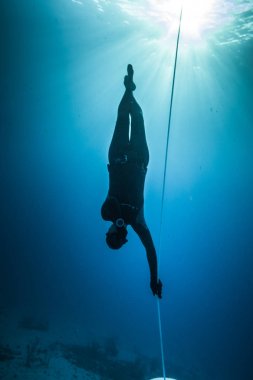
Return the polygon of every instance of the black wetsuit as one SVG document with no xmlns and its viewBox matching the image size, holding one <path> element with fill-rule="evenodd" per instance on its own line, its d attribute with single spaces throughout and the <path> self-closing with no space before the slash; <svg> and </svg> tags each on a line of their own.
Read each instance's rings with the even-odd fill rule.
<svg viewBox="0 0 253 380">
<path fill-rule="evenodd" d="M 102 206 L 101 213 L 104 220 L 115 222 L 119 218 L 123 218 L 125 223 L 131 226 L 140 238 L 146 250 L 150 270 L 151 278 L 157 279 L 157 263 L 156 252 L 150 232 L 146 224 L 144 216 L 144 188 L 145 180 L 149 158 L 149 154 L 145 135 L 144 122 L 141 108 L 131 93 L 126 91 L 120 103 L 118 111 L 118 115 L 113 137 L 109 150 L 109 162 L 108 166 L 109 176 L 109 189 L 107 197 Z M 129 140 L 129 131 L 130 125 L 128 120 L 131 115 L 131 136 Z"/>
</svg>

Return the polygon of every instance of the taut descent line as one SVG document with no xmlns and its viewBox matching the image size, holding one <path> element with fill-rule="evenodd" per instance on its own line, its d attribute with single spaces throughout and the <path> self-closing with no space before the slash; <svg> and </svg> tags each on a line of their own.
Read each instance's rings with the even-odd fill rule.
<svg viewBox="0 0 253 380">
<path fill-rule="evenodd" d="M 168 125 L 166 141 L 165 159 L 164 166 L 163 180 L 162 195 L 161 205 L 160 220 L 159 236 L 158 257 L 158 270 L 159 268 L 160 261 L 161 241 L 161 236 L 163 216 L 164 202 L 165 191 L 166 183 L 167 165 L 168 155 L 168 148 L 170 131 L 171 123 L 172 109 L 174 93 L 175 81 L 177 62 L 179 43 L 182 17 L 183 7 L 181 7 L 179 22 L 178 32 L 177 37 L 176 50 L 174 64 L 173 76 L 171 94 Z M 160 341 L 161 355 L 163 375 L 164 380 L 166 380 L 166 376 L 164 356 L 163 338 L 162 329 L 161 317 L 160 304 L 158 297 L 157 300 L 158 319 L 159 333 Z"/>
</svg>

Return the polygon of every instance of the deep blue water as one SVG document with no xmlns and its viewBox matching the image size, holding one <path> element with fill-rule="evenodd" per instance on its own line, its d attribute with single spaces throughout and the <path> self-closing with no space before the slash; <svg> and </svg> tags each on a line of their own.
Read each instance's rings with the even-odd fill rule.
<svg viewBox="0 0 253 380">
<path fill-rule="evenodd" d="M 118 103 L 123 93 L 123 80 L 128 62 L 134 65 L 137 88 L 135 95 L 143 109 L 150 152 L 150 161 L 145 190 L 145 214 L 156 244 L 158 240 L 165 144 L 176 39 L 175 33 L 161 40 L 162 31 L 153 24 L 135 17 L 110 2 L 83 1 L 79 4 L 70 0 L 36 1 L 2 0 L 0 7 L 0 69 L 1 86 L 0 173 L 1 236 L 0 269 L 0 308 L 18 319 L 25 315 L 42 316 L 52 325 L 62 326 L 62 336 L 82 343 L 83 336 L 99 340 L 105 337 L 115 337 L 120 347 L 143 355 L 160 356 L 155 299 L 149 290 L 149 274 L 144 250 L 134 233 L 129 231 L 129 243 L 119 252 L 110 251 L 105 245 L 104 236 L 108 226 L 100 217 L 100 209 L 108 188 L 107 151 L 113 131 Z M 234 23 L 223 28 L 221 24 L 208 34 L 204 45 L 183 37 L 180 39 L 168 157 L 168 165 L 161 244 L 160 276 L 164 284 L 164 293 L 161 306 L 167 374 L 180 380 L 197 379 L 249 380 L 253 378 L 252 360 L 253 234 L 253 114 L 252 110 L 253 70 L 252 10 L 238 12 L 238 7 L 251 2 L 227 2 L 236 16 Z M 194 377 L 180 377 L 186 368 Z M 64 330 L 69 323 L 77 327 L 72 331 Z"/>
</svg>

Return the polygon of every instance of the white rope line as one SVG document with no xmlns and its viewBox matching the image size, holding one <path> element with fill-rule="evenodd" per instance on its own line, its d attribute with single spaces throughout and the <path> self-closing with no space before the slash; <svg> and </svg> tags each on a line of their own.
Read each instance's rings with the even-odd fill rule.
<svg viewBox="0 0 253 380">
<path fill-rule="evenodd" d="M 166 184 L 167 164 L 168 158 L 168 151 L 169 137 L 171 124 L 172 108 L 174 93 L 174 89 L 176 72 L 178 52 L 179 42 L 180 37 L 181 25 L 183 6 L 180 13 L 178 33 L 177 38 L 176 50 L 174 64 L 173 76 L 171 94 L 168 126 L 166 142 L 165 158 L 164 167 L 163 179 L 162 196 L 161 204 L 160 219 L 159 235 L 158 254 L 158 279 L 159 277 L 159 273 L 161 245 L 161 237 L 163 217 L 164 201 L 165 192 Z M 159 300 L 157 297 L 158 326 L 159 328 L 160 347 L 161 351 L 162 368 L 164 380 L 166 380 L 165 362 L 164 357 L 163 335 L 162 332 L 161 313 Z"/>
</svg>

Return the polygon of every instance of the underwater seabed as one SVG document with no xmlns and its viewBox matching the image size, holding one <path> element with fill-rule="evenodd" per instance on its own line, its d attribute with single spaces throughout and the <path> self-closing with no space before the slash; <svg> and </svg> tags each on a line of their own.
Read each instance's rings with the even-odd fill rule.
<svg viewBox="0 0 253 380">
<path fill-rule="evenodd" d="M 120 339 L 115 336 L 108 336 L 101 333 L 89 335 L 88 326 L 84 324 L 77 324 L 75 320 L 55 317 L 24 312 L 18 309 L 10 310 L 0 308 L 0 380 L 9 380 L 89 380 L 164 380 L 162 376 L 161 360 L 159 356 L 154 356 L 137 349 L 136 347 L 122 344 Z M 210 380 L 198 369 L 190 366 L 172 357 L 168 371 L 173 378 L 166 378 L 166 380 Z"/>
<path fill-rule="evenodd" d="M 15 318 L 11 317 L 0 318 L 0 379 L 7 380 L 15 379 L 20 380 L 52 380 L 56 379 L 67 380 L 73 379 L 78 380 L 144 380 L 151 378 L 158 380 L 164 378 L 154 378 L 161 371 L 159 359 L 145 356 L 136 353 L 125 351 L 125 348 L 120 347 L 115 339 L 110 337 L 93 340 L 85 339 L 83 335 L 76 337 L 71 332 L 75 328 L 71 325 L 63 327 L 60 323 L 55 323 L 45 319 L 31 316 L 26 316 L 17 317 L 17 313 Z"/>
</svg>

